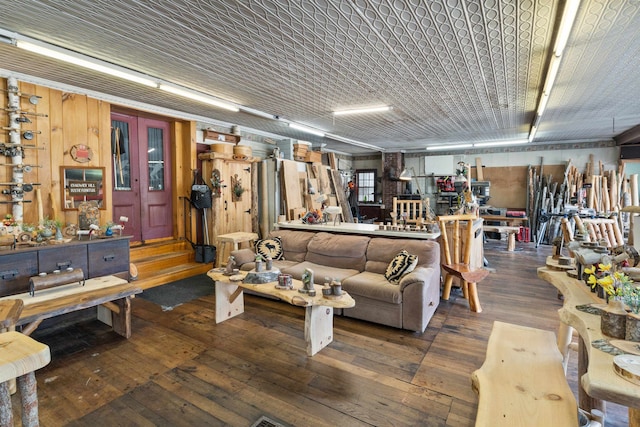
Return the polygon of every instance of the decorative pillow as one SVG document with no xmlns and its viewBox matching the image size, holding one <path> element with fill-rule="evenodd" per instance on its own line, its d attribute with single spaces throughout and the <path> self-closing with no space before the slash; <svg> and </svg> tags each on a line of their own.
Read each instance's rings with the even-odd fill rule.
<svg viewBox="0 0 640 427">
<path fill-rule="evenodd" d="M 402 276 L 414 270 L 418 261 L 418 256 L 409 254 L 406 250 L 403 250 L 393 258 L 389 264 L 385 272 L 385 278 L 390 282 L 394 284 L 398 284 Z"/>
<path fill-rule="evenodd" d="M 274 260 L 280 260 L 284 259 L 283 254 L 284 256 L 283 249 L 281 239 L 277 237 L 266 239 L 262 239 L 255 242 L 255 248 L 256 254 L 260 255 L 265 260 L 270 257 Z"/>
</svg>

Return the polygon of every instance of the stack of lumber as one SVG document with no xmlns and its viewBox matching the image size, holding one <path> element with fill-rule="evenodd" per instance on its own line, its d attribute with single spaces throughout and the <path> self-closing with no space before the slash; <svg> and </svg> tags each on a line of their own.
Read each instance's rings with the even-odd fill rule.
<svg viewBox="0 0 640 427">
<path fill-rule="evenodd" d="M 527 214 L 530 220 L 531 234 L 539 242 L 543 241 L 549 243 L 560 233 L 561 216 L 565 213 L 565 208 L 568 204 L 577 207 L 586 207 L 596 212 L 598 217 L 616 219 L 621 230 L 628 230 L 628 220 L 627 215 L 619 215 L 621 208 L 638 202 L 631 200 L 631 194 L 637 194 L 637 176 L 632 175 L 629 183 L 624 174 L 624 164 L 620 164 L 617 170 L 605 170 L 603 163 L 599 160 L 597 167 L 592 154 L 582 173 L 569 159 L 565 167 L 564 174 L 555 180 L 553 176 L 544 174 L 543 159 L 538 167 L 529 165 L 527 184 Z M 542 223 L 549 221 L 545 227 Z"/>
<path fill-rule="evenodd" d="M 311 210 L 316 210 L 322 208 L 322 199 L 328 200 L 328 205 L 341 207 L 344 221 L 353 222 L 353 218 L 349 204 L 344 191 L 344 185 L 339 171 L 328 168 L 321 163 L 306 163 L 304 172 L 299 170 L 299 162 L 288 160 L 281 160 L 281 167 L 280 184 L 285 214 L 288 220 L 298 219 Z"/>
</svg>

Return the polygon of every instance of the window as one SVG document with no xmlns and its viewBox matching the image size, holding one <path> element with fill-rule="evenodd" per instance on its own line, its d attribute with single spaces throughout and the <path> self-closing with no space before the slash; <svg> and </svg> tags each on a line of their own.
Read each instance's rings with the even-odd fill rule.
<svg viewBox="0 0 640 427">
<path fill-rule="evenodd" d="M 356 172 L 357 198 L 358 202 L 376 202 L 376 169 L 371 169 L 369 170 L 357 170 Z"/>
</svg>

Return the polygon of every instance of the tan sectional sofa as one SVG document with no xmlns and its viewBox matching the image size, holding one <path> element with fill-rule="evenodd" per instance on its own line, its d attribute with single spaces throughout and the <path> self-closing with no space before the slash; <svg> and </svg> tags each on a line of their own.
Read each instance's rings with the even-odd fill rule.
<svg viewBox="0 0 640 427">
<path fill-rule="evenodd" d="M 356 307 L 342 310 L 341 315 L 413 331 L 423 332 L 437 308 L 440 298 L 440 248 L 437 242 L 426 240 L 389 238 L 291 230 L 274 230 L 271 237 L 279 237 L 284 251 L 284 260 L 274 260 L 274 266 L 300 280 L 305 268 L 313 270 L 316 284 L 324 283 L 324 277 L 340 280 L 343 288 L 356 300 Z M 418 257 L 416 268 L 402 277 L 398 284 L 389 283 L 384 274 L 391 260 L 403 249 Z M 254 268 L 255 253 L 247 248 L 231 253 L 242 270 L 250 270 Z"/>
</svg>

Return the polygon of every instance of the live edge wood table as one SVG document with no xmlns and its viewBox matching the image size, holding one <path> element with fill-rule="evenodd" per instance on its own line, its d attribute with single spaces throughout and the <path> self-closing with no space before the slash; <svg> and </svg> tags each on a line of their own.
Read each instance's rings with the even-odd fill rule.
<svg viewBox="0 0 640 427">
<path fill-rule="evenodd" d="M 564 295 L 564 305 L 559 311 L 561 323 L 558 335 L 558 343 L 561 353 L 565 356 L 573 327 L 579 332 L 578 365 L 578 375 L 579 379 L 578 402 L 580 408 L 589 411 L 596 409 L 604 412 L 604 400 L 623 405 L 629 407 L 629 427 L 640 427 L 640 387 L 624 379 L 616 374 L 613 367 L 613 356 L 598 349 L 592 347 L 591 342 L 608 338 L 601 333 L 600 322 L 600 316 L 578 310 L 576 306 L 587 304 L 604 304 L 603 300 L 596 297 L 584 283 L 568 276 L 564 271 L 560 271 L 547 267 L 540 267 L 537 271 L 538 276 L 558 289 Z"/>
<path fill-rule="evenodd" d="M 293 280 L 294 289 L 290 290 L 279 289 L 275 288 L 276 281 L 262 284 L 246 284 L 241 281 L 233 281 L 220 270 L 212 269 L 207 274 L 215 283 L 216 313 L 216 323 L 220 323 L 244 312 L 243 289 L 275 297 L 295 306 L 305 307 L 305 323 L 304 332 L 306 344 L 307 355 L 312 356 L 325 347 L 333 341 L 333 308 L 349 308 L 355 306 L 355 301 L 349 294 L 343 291 L 340 299 L 327 299 L 322 296 L 322 287 L 315 284 L 316 294 L 315 298 L 297 291 L 302 287 L 302 281 Z M 240 272 L 239 275 L 246 276 L 246 272 Z"/>
<path fill-rule="evenodd" d="M 40 324 L 43 320 L 82 309 L 98 306 L 98 319 L 112 327 L 115 332 L 129 339 L 131 335 L 131 298 L 142 292 L 142 289 L 116 276 L 109 275 L 85 280 L 84 286 L 74 283 L 37 291 L 33 297 L 29 292 L 2 297 L 0 300 L 20 299 L 24 302 L 24 306 L 15 325 L 22 328 L 22 333 L 29 336 Z"/>
</svg>

